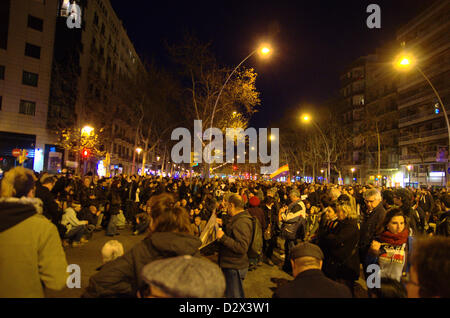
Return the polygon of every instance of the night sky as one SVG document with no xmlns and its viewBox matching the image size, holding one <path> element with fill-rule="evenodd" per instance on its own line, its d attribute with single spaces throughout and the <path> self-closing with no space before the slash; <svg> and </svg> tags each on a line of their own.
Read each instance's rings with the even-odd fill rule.
<svg viewBox="0 0 450 318">
<path fill-rule="evenodd" d="M 179 42 L 187 31 L 192 33 L 204 42 L 212 42 L 212 49 L 220 64 L 234 67 L 263 41 L 271 43 L 274 52 L 270 59 L 263 61 L 254 56 L 245 62 L 245 66 L 254 68 L 258 74 L 256 85 L 262 100 L 259 112 L 254 115 L 251 121 L 251 127 L 266 127 L 275 120 L 279 119 L 288 108 L 296 107 L 301 103 L 320 105 L 337 93 L 340 85 L 339 78 L 345 67 L 358 57 L 372 53 L 385 42 L 395 39 L 397 29 L 428 7 L 434 1 L 428 0 L 378 0 L 366 1 L 362 0 L 270 1 L 173 1 L 111 0 L 112 5 L 125 28 L 139 55 L 148 60 L 154 59 L 163 63 L 166 54 L 163 44 L 165 40 L 170 44 Z M 378 4 L 381 8 L 381 29 L 369 29 L 366 25 L 366 20 L 370 13 L 366 13 L 366 7 L 372 3 Z"/>
</svg>

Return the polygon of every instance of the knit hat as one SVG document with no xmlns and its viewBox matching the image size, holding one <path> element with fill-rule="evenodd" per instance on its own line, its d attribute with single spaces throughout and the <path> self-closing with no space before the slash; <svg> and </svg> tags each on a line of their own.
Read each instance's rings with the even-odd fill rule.
<svg viewBox="0 0 450 318">
<path fill-rule="evenodd" d="M 300 243 L 293 248 L 291 252 L 291 259 L 296 259 L 302 257 L 314 257 L 320 260 L 324 260 L 324 255 L 320 247 L 314 244 L 305 242 L 306 243 Z"/>
<path fill-rule="evenodd" d="M 260 202 L 260 199 L 256 196 L 254 196 L 250 198 L 249 202 L 251 206 L 255 207 L 259 206 Z"/>
<path fill-rule="evenodd" d="M 166 293 L 175 297 L 184 298 L 219 298 L 224 296 L 226 285 L 224 276 L 220 268 L 214 263 L 206 259 L 194 257 L 188 255 L 184 255 L 155 261 L 144 266 L 142 273 L 143 280 L 148 284 L 152 284 Z"/>
</svg>

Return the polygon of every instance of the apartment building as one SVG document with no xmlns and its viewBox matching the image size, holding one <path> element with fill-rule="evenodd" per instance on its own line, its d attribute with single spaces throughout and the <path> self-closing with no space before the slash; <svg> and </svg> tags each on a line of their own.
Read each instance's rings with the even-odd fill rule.
<svg viewBox="0 0 450 318">
<path fill-rule="evenodd" d="M 69 0 L 60 0 L 59 5 L 55 49 L 55 62 L 53 69 L 55 79 L 64 78 L 56 82 L 49 115 L 49 125 L 55 129 L 61 129 L 54 123 L 63 121 L 63 127 L 72 125 L 80 129 L 86 125 L 91 125 L 97 132 L 103 130 L 103 150 L 110 154 L 110 160 L 109 164 L 120 172 L 131 173 L 136 127 L 132 113 L 123 111 L 119 114 L 117 106 L 124 101 L 118 101 L 117 90 L 117 79 L 122 78 L 133 78 L 139 73 L 144 71 L 144 67 L 120 20 L 117 16 L 108 0 L 74 1 L 81 9 L 82 17 L 81 28 L 67 28 L 66 23 L 68 14 L 67 7 Z M 95 171 L 99 158 L 91 158 L 88 164 L 88 170 Z M 68 153 L 68 161 L 72 164 L 78 161 L 76 153 Z M 60 83 L 72 83 L 69 88 Z M 61 92 L 65 98 L 61 103 Z"/>
<path fill-rule="evenodd" d="M 27 150 L 28 158 L 24 163 L 25 167 L 39 171 L 51 169 L 55 170 L 59 169 L 62 154 L 57 151 L 56 137 L 46 128 L 53 53 L 57 0 L 1 0 L 0 5 L 0 170 L 4 171 L 18 164 L 12 153 L 13 149 Z"/>
<path fill-rule="evenodd" d="M 416 186 L 420 184 L 439 185 L 445 185 L 445 180 L 449 181 L 448 174 L 448 156 L 449 134 L 444 116 L 437 97 L 432 88 L 423 75 L 417 69 L 413 69 L 399 74 L 398 99 L 399 122 L 400 136 L 399 140 L 400 154 L 400 159 L 399 163 L 403 171 L 406 182 Z M 436 2 L 421 14 L 397 31 L 397 42 L 404 45 L 404 51 L 413 56 L 416 64 L 433 85 L 447 108 L 450 98 L 450 0 Z"/>
</svg>

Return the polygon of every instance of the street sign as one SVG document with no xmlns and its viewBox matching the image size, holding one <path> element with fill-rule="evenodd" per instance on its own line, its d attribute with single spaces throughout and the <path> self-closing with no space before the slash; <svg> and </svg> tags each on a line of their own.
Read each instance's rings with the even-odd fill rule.
<svg viewBox="0 0 450 318">
<path fill-rule="evenodd" d="M 17 149 L 13 149 L 12 151 L 12 155 L 15 157 L 19 157 L 21 154 L 21 150 L 16 148 Z"/>
</svg>

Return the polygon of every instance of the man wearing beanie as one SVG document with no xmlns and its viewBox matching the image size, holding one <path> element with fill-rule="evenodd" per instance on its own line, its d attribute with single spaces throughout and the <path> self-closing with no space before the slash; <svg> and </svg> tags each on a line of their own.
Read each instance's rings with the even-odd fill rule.
<svg viewBox="0 0 450 318">
<path fill-rule="evenodd" d="M 267 226 L 266 225 L 266 218 L 263 211 L 260 206 L 260 198 L 257 196 L 252 196 L 249 201 L 250 206 L 248 209 L 249 214 L 252 216 L 256 218 L 256 219 L 259 223 L 261 227 L 262 232 L 263 234 Z M 249 271 L 251 271 L 262 265 L 262 261 L 259 257 L 254 259 L 249 259 L 250 264 Z"/>
<path fill-rule="evenodd" d="M 142 269 L 142 279 L 147 283 L 148 287 L 140 291 L 140 297 L 186 298 L 220 298 L 224 296 L 225 290 L 225 278 L 220 268 L 214 263 L 206 259 L 186 255 L 154 261 L 148 264 Z"/>
<path fill-rule="evenodd" d="M 294 280 L 278 288 L 274 293 L 273 298 L 352 298 L 350 290 L 344 285 L 336 282 L 326 277 L 321 270 L 324 256 L 322 251 L 319 246 L 311 243 L 300 243 L 291 250 L 291 256 L 290 260 L 293 271 Z"/>
</svg>

